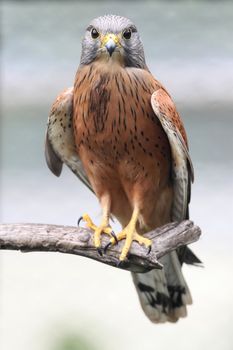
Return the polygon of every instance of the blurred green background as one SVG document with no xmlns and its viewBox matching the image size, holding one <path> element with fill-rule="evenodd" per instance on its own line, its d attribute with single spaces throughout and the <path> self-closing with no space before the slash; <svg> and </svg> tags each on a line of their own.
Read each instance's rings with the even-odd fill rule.
<svg viewBox="0 0 233 350">
<path fill-rule="evenodd" d="M 139 29 L 144 45 L 148 65 L 153 73 L 166 87 L 173 97 L 184 121 L 188 133 L 191 153 L 195 169 L 195 182 L 192 189 L 191 218 L 203 229 L 203 236 L 192 248 L 204 262 L 205 269 L 185 267 L 185 275 L 192 292 L 194 303 L 189 309 L 189 316 L 176 324 L 154 325 L 147 320 L 140 308 L 130 274 L 79 257 L 48 253 L 36 253 L 0 252 L 0 350 L 96 350 L 155 349 L 194 350 L 198 349 L 229 350 L 233 347 L 232 325 L 233 321 L 232 238 L 233 188 L 232 184 L 233 166 L 233 106 L 233 1 L 121 1 L 49 1 L 1 1 L 2 63 L 1 88 L 2 113 L 1 132 L 1 222 L 37 222 L 75 225 L 77 217 L 87 210 L 98 222 L 100 218 L 100 210 L 96 198 L 86 190 L 70 171 L 65 168 L 60 178 L 54 177 L 47 168 L 43 154 L 46 123 L 51 104 L 58 93 L 65 88 L 72 85 L 79 62 L 82 36 L 86 27 L 92 18 L 109 13 L 124 15 L 132 19 Z"/>
</svg>

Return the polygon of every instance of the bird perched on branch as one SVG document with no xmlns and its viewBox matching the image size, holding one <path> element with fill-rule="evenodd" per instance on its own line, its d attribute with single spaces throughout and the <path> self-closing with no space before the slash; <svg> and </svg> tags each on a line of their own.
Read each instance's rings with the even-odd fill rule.
<svg viewBox="0 0 233 350">
<path fill-rule="evenodd" d="M 93 239 L 97 249 L 101 248 L 101 234 L 107 234 L 110 238 L 110 244 L 115 244 L 121 240 L 125 241 L 119 260 L 123 262 L 127 257 L 133 240 L 150 248 L 151 242 L 143 234 L 171 221 L 180 221 L 188 217 L 188 206 L 190 198 L 190 183 L 193 179 L 193 170 L 188 148 L 186 132 L 175 106 L 168 92 L 153 76 L 146 65 L 143 47 L 137 28 L 128 18 L 112 15 L 107 15 L 93 20 L 87 28 L 82 44 L 81 61 L 75 79 L 74 86 L 62 92 L 53 104 L 49 118 L 46 139 L 46 158 L 48 166 L 55 175 L 60 176 L 63 162 L 73 171 L 86 186 L 96 194 L 102 208 L 102 219 L 100 225 L 94 224 L 88 214 L 83 215 L 86 225 L 93 230 Z M 173 322 L 186 315 L 186 305 L 191 303 L 191 296 L 181 271 L 182 262 L 199 263 L 198 259 L 186 246 L 179 250 L 168 254 L 161 259 L 164 266 L 163 270 L 154 270 L 144 274 L 133 274 L 133 278 L 143 310 L 152 322 Z M 123 230 L 115 236 L 109 222 L 111 215 L 119 220 Z"/>
</svg>

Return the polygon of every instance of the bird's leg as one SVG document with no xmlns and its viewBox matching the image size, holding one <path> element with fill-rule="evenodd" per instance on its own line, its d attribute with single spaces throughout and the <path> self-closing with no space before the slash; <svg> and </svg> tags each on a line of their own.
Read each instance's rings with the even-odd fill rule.
<svg viewBox="0 0 233 350">
<path fill-rule="evenodd" d="M 86 222 L 86 226 L 94 231 L 94 244 L 97 249 L 99 249 L 101 245 L 101 241 L 100 240 L 101 234 L 106 234 L 110 236 L 113 239 L 114 243 L 117 241 L 116 237 L 112 229 L 109 225 L 110 209 L 110 198 L 108 195 L 104 195 L 106 196 L 101 197 L 100 202 L 101 202 L 102 210 L 103 210 L 101 222 L 99 226 L 95 225 L 87 213 L 82 216 L 82 220 Z"/>
<path fill-rule="evenodd" d="M 117 235 L 117 240 L 119 241 L 123 239 L 125 239 L 125 243 L 121 252 L 121 254 L 119 258 L 120 261 L 124 261 L 130 249 L 132 242 L 133 241 L 137 241 L 140 245 L 144 244 L 146 247 L 150 247 L 152 243 L 152 241 L 142 236 L 137 232 L 136 227 L 138 219 L 139 214 L 139 210 L 137 206 L 133 209 L 133 213 L 130 221 L 126 227 Z M 115 243 L 113 239 L 111 239 L 109 243 L 114 244 Z"/>
</svg>

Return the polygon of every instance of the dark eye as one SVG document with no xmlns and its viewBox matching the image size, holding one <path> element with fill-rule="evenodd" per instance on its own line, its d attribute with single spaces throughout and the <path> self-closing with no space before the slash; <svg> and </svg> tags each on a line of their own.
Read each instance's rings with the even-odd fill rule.
<svg viewBox="0 0 233 350">
<path fill-rule="evenodd" d="M 99 37 L 99 32 L 94 28 L 92 28 L 91 33 L 92 38 L 95 39 Z"/>
<path fill-rule="evenodd" d="M 124 38 L 128 40 L 129 38 L 130 40 L 132 32 L 130 28 L 129 28 L 125 30 L 124 29 L 123 36 Z"/>
</svg>

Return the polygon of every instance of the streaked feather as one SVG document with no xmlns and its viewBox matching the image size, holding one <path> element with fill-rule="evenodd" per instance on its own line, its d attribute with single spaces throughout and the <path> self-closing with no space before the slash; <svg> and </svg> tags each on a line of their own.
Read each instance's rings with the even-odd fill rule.
<svg viewBox="0 0 233 350">
<path fill-rule="evenodd" d="M 168 116 L 164 111 L 159 99 L 157 98 L 159 93 L 162 94 L 158 97 L 165 95 L 165 98 L 170 99 L 170 97 L 163 91 L 160 89 L 153 93 L 151 100 L 152 106 L 156 115 L 160 121 L 168 137 L 170 143 L 172 156 L 172 175 L 174 194 L 172 214 L 172 221 L 180 221 L 186 218 L 187 211 L 189 200 L 189 182 L 194 179 L 194 175 L 192 163 L 188 151 L 187 147 L 183 138 L 173 119 Z"/>
<path fill-rule="evenodd" d="M 65 163 L 79 178 L 93 193 L 91 185 L 87 177 L 81 162 L 78 156 L 74 140 L 73 131 L 73 87 L 67 89 L 60 94 L 55 101 L 52 107 L 50 115 L 49 114 L 46 136 L 45 152 L 47 164 L 50 169 L 55 175 L 59 176 L 62 169 L 62 163 Z"/>
</svg>

